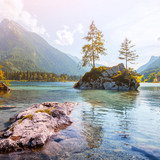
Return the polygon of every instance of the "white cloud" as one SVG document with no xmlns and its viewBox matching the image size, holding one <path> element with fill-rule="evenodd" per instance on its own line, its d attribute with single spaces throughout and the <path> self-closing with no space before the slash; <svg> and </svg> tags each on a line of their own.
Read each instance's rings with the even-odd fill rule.
<svg viewBox="0 0 160 160">
<path fill-rule="evenodd" d="M 59 39 L 55 40 L 55 43 L 63 46 L 67 45 L 65 46 L 72 45 L 74 41 L 74 34 L 66 28 L 64 26 L 64 29 L 62 30 L 57 31 L 56 34 L 58 38 Z"/>
<path fill-rule="evenodd" d="M 54 42 L 59 45 L 64 46 L 68 46 L 73 44 L 74 40 L 74 35 L 77 33 L 83 34 L 83 26 L 82 24 L 78 24 L 74 30 L 70 30 L 69 26 L 64 25 L 62 30 L 60 30 L 56 32 L 57 38 Z"/>
<path fill-rule="evenodd" d="M 83 34 L 83 25 L 82 24 L 78 24 L 76 27 L 76 28 L 73 32 L 73 33 L 78 32 L 82 34 Z"/>
<path fill-rule="evenodd" d="M 24 6 L 22 2 L 22 0 L 0 0 L 0 17 L 2 18 L 6 18 L 14 20 L 20 22 L 24 24 L 31 29 L 31 31 L 35 32 L 39 34 L 49 36 L 46 30 L 43 26 L 38 26 L 38 20 L 34 17 L 28 12 L 25 9 L 24 11 Z"/>
</svg>

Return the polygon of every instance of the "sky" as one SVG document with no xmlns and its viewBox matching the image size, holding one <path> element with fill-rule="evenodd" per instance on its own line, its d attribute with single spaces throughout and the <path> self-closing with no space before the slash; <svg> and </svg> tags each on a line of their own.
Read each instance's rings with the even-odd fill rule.
<svg viewBox="0 0 160 160">
<path fill-rule="evenodd" d="M 136 54 L 140 55 L 135 64 L 129 66 L 136 69 L 140 66 L 148 62 L 151 56 L 160 56 L 160 0 L 91 0 L 29 0 L 0 0 L 0 21 L 6 18 L 13 20 L 19 23 L 23 26 L 30 31 L 35 32 L 44 38 L 49 44 L 65 53 L 70 54 L 79 58 L 83 57 L 81 53 L 82 49 L 82 46 L 88 42 L 82 38 L 86 36 L 89 29 L 90 23 L 94 20 L 96 27 L 101 30 L 104 35 L 105 43 L 105 47 L 107 50 L 107 56 L 100 56 L 100 61 L 96 62 L 103 65 L 112 66 L 122 62 L 124 62 L 118 59 L 119 54 L 118 50 L 120 49 L 121 44 L 126 37 L 135 45 Z"/>
</svg>

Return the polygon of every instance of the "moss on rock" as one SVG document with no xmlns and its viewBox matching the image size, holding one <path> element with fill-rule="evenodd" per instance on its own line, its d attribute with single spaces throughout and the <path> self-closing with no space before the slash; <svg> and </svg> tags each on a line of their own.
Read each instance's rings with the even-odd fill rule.
<svg viewBox="0 0 160 160">
<path fill-rule="evenodd" d="M 49 108 L 51 109 L 38 110 L 34 113 L 42 112 L 40 113 L 46 113 L 50 115 L 52 115 L 52 114 L 51 110 L 56 108 Z"/>
<path fill-rule="evenodd" d="M 28 114 L 30 115 L 27 115 L 23 117 L 21 117 L 23 118 L 18 121 L 18 124 L 22 123 L 22 121 L 28 118 L 28 119 L 32 120 L 33 119 L 33 115 L 32 114 Z"/>
<path fill-rule="evenodd" d="M 91 78 L 93 81 L 97 80 L 101 75 L 102 77 L 102 73 L 106 70 L 107 70 L 107 67 L 103 66 L 97 68 L 93 68 L 90 72 L 86 72 L 84 76 L 82 77 L 82 81 L 85 82 L 90 82 Z"/>
</svg>

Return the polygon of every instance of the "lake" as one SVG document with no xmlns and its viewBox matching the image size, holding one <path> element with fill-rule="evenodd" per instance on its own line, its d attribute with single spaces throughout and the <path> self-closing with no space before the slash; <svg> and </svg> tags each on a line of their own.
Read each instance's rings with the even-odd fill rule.
<svg viewBox="0 0 160 160">
<path fill-rule="evenodd" d="M 32 150 L 21 152 L 15 152 L 7 154 L 0 154 L 0 160 L 11 159 L 11 160 L 28 159 L 34 159 L 39 160 L 43 159 L 47 160 L 56 159 L 69 159 L 73 160 L 78 159 L 91 159 L 132 160 L 160 160 L 160 84 L 152 83 L 153 84 L 145 83 L 142 84 L 138 91 L 126 92 L 99 90 L 79 90 L 72 88 L 75 82 L 12 82 L 11 90 L 10 93 L 6 93 L 0 92 L 0 106 L 7 105 L 15 106 L 15 108 L 7 109 L 0 109 L 0 130 L 4 129 L 8 125 L 8 121 L 10 117 L 23 110 L 33 104 L 49 101 L 63 102 L 67 101 L 78 102 L 78 106 L 76 106 L 70 115 L 73 121 L 72 125 L 63 130 L 60 131 L 57 136 L 52 138 L 44 147 L 38 150 Z M 52 147 L 54 142 L 58 143 L 56 148 Z"/>
</svg>

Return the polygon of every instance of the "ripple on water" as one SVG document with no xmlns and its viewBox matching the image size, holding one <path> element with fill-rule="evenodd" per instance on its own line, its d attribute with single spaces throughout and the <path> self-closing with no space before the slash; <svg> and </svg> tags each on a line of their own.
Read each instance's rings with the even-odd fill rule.
<svg viewBox="0 0 160 160">
<path fill-rule="evenodd" d="M 0 105 L 13 105 L 17 107 L 6 110 L 0 110 L 0 129 L 4 129 L 8 124 L 8 119 L 17 113 L 23 110 L 33 104 L 48 101 L 54 101 L 58 102 L 73 101 L 79 102 L 79 106 L 75 107 L 71 115 L 73 122 L 73 124 L 64 130 L 61 130 L 60 133 L 56 139 L 52 139 L 41 149 L 0 155 L 0 159 L 10 159 L 14 160 L 19 159 L 65 159 L 101 159 L 124 160 L 135 159 L 139 160 L 143 159 L 147 160 L 148 159 L 155 160 L 160 159 L 160 152 L 159 148 L 160 144 L 160 137 L 159 133 L 160 129 L 160 84 L 142 84 L 138 92 L 122 92 L 98 90 L 77 90 L 72 88 L 74 82 L 68 82 L 64 83 L 60 82 L 14 82 L 11 88 L 14 89 L 7 93 L 0 93 Z"/>
</svg>

